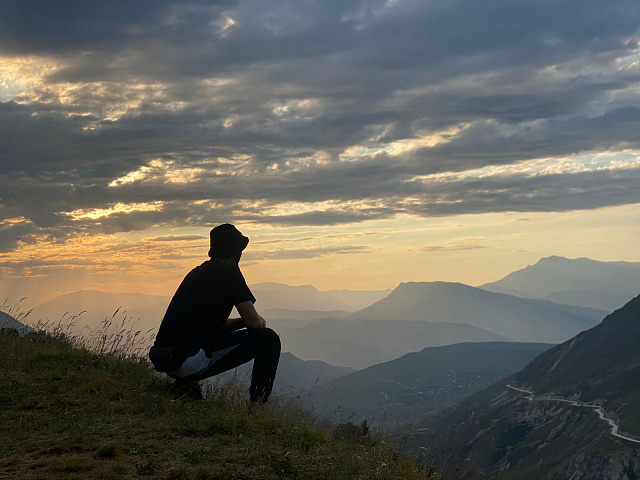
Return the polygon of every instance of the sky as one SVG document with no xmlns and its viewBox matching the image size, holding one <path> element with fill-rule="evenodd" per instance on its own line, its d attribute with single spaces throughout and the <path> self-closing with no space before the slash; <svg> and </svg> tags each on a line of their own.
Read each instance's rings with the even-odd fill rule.
<svg viewBox="0 0 640 480">
<path fill-rule="evenodd" d="M 213 1 L 130 0 L 126 2 L 5 0 L 0 15 L 0 297 L 28 296 L 36 302 L 82 288 L 170 295 L 188 270 L 206 259 L 209 229 L 220 223 L 233 223 L 252 240 L 240 264 L 248 283 L 312 284 L 319 289 L 388 289 L 407 281 L 457 281 L 473 285 L 494 281 L 545 256 L 587 257 L 605 261 L 640 261 L 640 3 L 634 0 L 521 0 Z"/>
</svg>

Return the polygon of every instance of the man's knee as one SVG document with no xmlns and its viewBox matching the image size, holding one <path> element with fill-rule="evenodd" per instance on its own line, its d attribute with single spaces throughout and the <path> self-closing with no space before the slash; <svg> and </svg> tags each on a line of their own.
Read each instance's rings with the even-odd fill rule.
<svg viewBox="0 0 640 480">
<path fill-rule="evenodd" d="M 276 332 L 270 328 L 261 329 L 262 335 L 265 342 L 269 344 L 272 348 L 280 350 L 281 346 L 280 338 Z"/>
</svg>

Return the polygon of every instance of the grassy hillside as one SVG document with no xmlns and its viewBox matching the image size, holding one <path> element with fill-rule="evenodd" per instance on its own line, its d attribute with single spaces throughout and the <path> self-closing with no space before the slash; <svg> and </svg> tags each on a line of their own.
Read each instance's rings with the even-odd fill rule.
<svg viewBox="0 0 640 480">
<path fill-rule="evenodd" d="M 339 440 L 313 427 L 313 423 L 303 411 L 275 401 L 270 414 L 259 418 L 246 416 L 245 392 L 226 386 L 215 389 L 201 402 L 173 398 L 168 391 L 169 381 L 155 374 L 144 360 L 127 359 L 114 355 L 98 355 L 61 338 L 39 333 L 22 337 L 10 332 L 0 334 L 0 444 L 0 478 L 45 479 L 268 479 L 290 478 L 319 479 L 438 479 L 385 446 L 363 437 Z"/>
</svg>

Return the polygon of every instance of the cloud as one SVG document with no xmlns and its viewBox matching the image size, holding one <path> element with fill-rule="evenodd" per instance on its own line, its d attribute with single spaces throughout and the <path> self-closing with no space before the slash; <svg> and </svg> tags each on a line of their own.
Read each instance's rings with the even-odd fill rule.
<svg viewBox="0 0 640 480">
<path fill-rule="evenodd" d="M 147 241 L 154 242 L 186 242 L 208 240 L 208 238 L 204 236 L 200 235 L 170 235 L 166 236 L 161 236 L 147 239 Z"/>
<path fill-rule="evenodd" d="M 228 220 L 281 225 L 334 225 L 403 215 L 434 216 L 510 211 L 560 211 L 639 203 L 640 169 L 566 168 L 566 157 L 607 152 L 617 156 L 640 149 L 640 76 L 638 24 L 640 5 L 624 1 L 495 2 L 451 1 L 270 2 L 140 1 L 105 3 L 72 1 L 61 4 L 20 0 L 4 2 L 1 22 L 0 102 L 0 214 L 4 252 L 45 235 L 61 240 L 85 233 L 114 233 L 158 226 L 208 225 Z M 519 171 L 524 163 L 548 160 L 548 172 Z M 494 168 L 493 173 L 475 176 L 467 172 Z M 19 224 L 5 223 L 12 218 L 25 219 Z"/>
<path fill-rule="evenodd" d="M 457 251 L 487 248 L 483 241 L 484 239 L 461 239 L 453 241 L 447 242 L 443 244 L 434 244 L 426 245 L 420 248 L 421 251 L 428 252 Z"/>
<path fill-rule="evenodd" d="M 333 247 L 322 247 L 302 249 L 283 249 L 272 251 L 265 253 L 258 253 L 254 254 L 250 252 L 246 253 L 245 255 L 249 261 L 257 259 L 274 259 L 285 260 L 300 259 L 317 258 L 323 256 L 341 254 L 354 254 L 366 252 L 370 250 L 368 247 L 360 246 L 337 246 Z"/>
</svg>

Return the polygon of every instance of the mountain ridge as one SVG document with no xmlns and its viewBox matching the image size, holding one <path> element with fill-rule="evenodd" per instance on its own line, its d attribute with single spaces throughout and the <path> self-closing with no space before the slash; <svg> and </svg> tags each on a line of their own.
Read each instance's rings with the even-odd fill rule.
<svg viewBox="0 0 640 480">
<path fill-rule="evenodd" d="M 600 321 L 606 312 L 597 310 L 558 304 L 537 299 L 528 299 L 506 294 L 490 292 L 476 287 L 454 282 L 403 282 L 385 298 L 351 315 L 349 319 L 362 321 L 381 320 L 398 320 L 455 323 L 471 325 L 502 336 L 514 341 L 557 343 L 570 338 L 580 331 L 591 327 Z"/>
<path fill-rule="evenodd" d="M 557 256 L 550 256 L 539 259 L 536 263 L 510 273 L 499 280 L 482 285 L 478 288 L 498 293 L 504 293 L 526 297 L 547 299 L 555 302 L 606 310 L 610 313 L 623 305 L 637 294 L 634 286 L 640 285 L 640 262 L 626 262 L 622 261 L 606 262 L 582 257 L 575 259 Z"/>
</svg>

